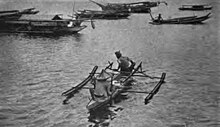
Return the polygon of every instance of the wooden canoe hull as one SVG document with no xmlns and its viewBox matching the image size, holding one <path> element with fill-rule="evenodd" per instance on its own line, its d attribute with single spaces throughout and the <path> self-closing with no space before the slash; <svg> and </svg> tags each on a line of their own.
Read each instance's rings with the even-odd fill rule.
<svg viewBox="0 0 220 127">
<path fill-rule="evenodd" d="M 112 97 L 108 97 L 107 99 L 98 101 L 91 100 L 87 105 L 86 108 L 90 111 L 94 111 L 99 108 L 104 106 L 110 103 L 111 99 L 111 98 L 115 98 L 120 92 L 121 91 L 117 89 L 112 95 Z"/>
<path fill-rule="evenodd" d="M 206 20 L 210 18 L 210 14 L 212 13 L 210 13 L 204 16 L 199 17 L 197 16 L 184 17 L 169 19 L 163 20 L 157 21 L 159 20 L 154 20 L 151 22 L 150 23 L 155 25 L 166 24 L 196 24 L 201 23 Z"/>
<path fill-rule="evenodd" d="M 212 9 L 212 6 L 208 5 L 183 5 L 183 6 L 178 9 L 181 10 L 188 10 L 197 11 L 210 10 Z"/>
<path fill-rule="evenodd" d="M 131 80 L 133 80 L 132 77 L 133 74 L 135 73 L 141 68 L 142 64 L 141 62 L 133 71 L 130 75 L 123 77 L 123 80 L 121 84 L 122 88 L 119 89 L 115 88 L 114 91 L 111 96 L 107 97 L 106 99 L 97 101 L 98 100 L 89 100 L 91 101 L 87 104 L 86 108 L 90 111 L 94 111 L 101 107 L 102 107 L 110 103 L 112 99 L 113 99 L 118 95 L 124 90 L 129 87 L 125 87 L 129 85 Z"/>
</svg>

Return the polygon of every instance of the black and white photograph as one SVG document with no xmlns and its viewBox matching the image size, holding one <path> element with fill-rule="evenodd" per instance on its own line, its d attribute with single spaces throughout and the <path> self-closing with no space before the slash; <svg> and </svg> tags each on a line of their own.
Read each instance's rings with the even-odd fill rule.
<svg viewBox="0 0 220 127">
<path fill-rule="evenodd" d="M 215 0 L 0 0 L 0 127 L 220 127 L 220 122 L 220 27 L 220 0 Z"/>
</svg>

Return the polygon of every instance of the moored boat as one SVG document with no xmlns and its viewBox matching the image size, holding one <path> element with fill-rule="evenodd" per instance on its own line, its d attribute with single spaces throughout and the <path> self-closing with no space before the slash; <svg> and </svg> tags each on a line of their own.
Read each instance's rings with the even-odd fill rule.
<svg viewBox="0 0 220 127">
<path fill-rule="evenodd" d="M 90 0 L 92 2 L 96 4 L 102 8 L 102 10 L 114 10 L 120 12 L 138 13 L 148 13 L 150 12 L 150 8 L 155 7 L 156 7 L 161 3 L 163 3 L 167 5 L 168 4 L 164 1 L 151 2 L 149 1 L 138 2 L 128 3 L 111 3 L 103 4 Z"/>
<path fill-rule="evenodd" d="M 67 34 L 76 33 L 86 28 L 86 26 L 80 24 L 84 21 L 82 20 L 68 19 L 64 19 L 62 18 L 58 15 L 53 16 L 39 15 L 23 15 L 18 19 L 8 19 L 0 20 L 0 32 L 6 32 L 19 33 L 23 33 L 50 34 Z"/>
<path fill-rule="evenodd" d="M 122 19 L 129 18 L 127 17 L 131 15 L 128 13 L 122 12 L 124 13 L 115 11 L 112 10 L 110 11 L 108 10 L 109 11 L 105 11 L 89 10 L 78 10 L 78 13 L 74 14 L 77 16 L 81 18 L 88 18 L 92 17 L 94 19 Z"/>
<path fill-rule="evenodd" d="M 148 94 L 143 103 L 148 104 L 153 97 L 157 94 L 161 86 L 164 82 L 166 75 L 166 73 L 162 73 L 162 77 L 153 77 L 146 74 L 145 75 L 145 71 L 142 70 L 142 62 L 130 72 L 123 72 L 112 69 L 113 63 L 109 63 L 109 65 L 103 69 L 102 70 L 101 72 L 96 72 L 99 66 L 95 66 L 87 78 L 77 85 L 66 91 L 61 94 L 67 98 L 63 101 L 63 104 L 68 104 L 68 100 L 71 98 L 82 89 L 89 89 L 91 96 L 91 98 L 86 107 L 90 113 L 91 113 L 98 110 L 98 109 L 106 107 L 107 108 L 111 102 L 117 98 L 119 94 L 124 95 L 128 93 L 126 92 Z M 131 90 L 134 79 L 132 78 L 135 76 L 153 79 L 160 79 L 158 83 L 156 85 L 151 91 L 139 91 Z M 94 86 L 92 87 L 84 87 L 88 84 Z"/>
<path fill-rule="evenodd" d="M 204 5 L 183 5 L 178 9 L 181 10 L 190 10 L 197 11 L 210 10 L 212 9 L 212 6 L 207 4 L 202 4 Z"/>
<path fill-rule="evenodd" d="M 121 76 L 123 77 L 119 76 L 122 78 L 117 78 L 111 79 L 114 81 L 110 81 L 111 85 L 113 86 L 113 90 L 111 95 L 103 99 L 98 98 L 94 98 L 90 100 L 86 107 L 89 111 L 94 111 L 99 108 L 108 104 L 118 95 L 125 89 L 128 88 L 125 86 L 129 85 L 129 81 L 133 75 L 134 74 L 141 68 L 141 63 L 127 76 Z M 119 87 L 119 88 L 116 87 L 120 86 Z M 118 77 L 117 75 L 116 77 Z"/>
<path fill-rule="evenodd" d="M 40 11 L 35 11 L 34 9 L 36 8 L 27 8 L 29 9 L 18 10 L 14 10 L 0 11 L 0 20 L 14 20 L 19 19 L 22 15 L 27 14 L 25 15 L 32 14 L 36 14 Z"/>
<path fill-rule="evenodd" d="M 152 22 L 149 23 L 156 25 L 165 24 L 197 24 L 201 23 L 206 20 L 210 18 L 211 13 L 206 14 L 208 15 L 200 16 L 194 16 L 182 17 L 167 19 L 157 19 L 153 18 L 151 14 L 150 14 L 152 18 Z"/>
</svg>

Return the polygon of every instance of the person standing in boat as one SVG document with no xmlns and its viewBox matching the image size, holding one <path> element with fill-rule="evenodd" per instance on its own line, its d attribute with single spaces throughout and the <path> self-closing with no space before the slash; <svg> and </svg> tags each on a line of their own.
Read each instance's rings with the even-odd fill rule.
<svg viewBox="0 0 220 127">
<path fill-rule="evenodd" d="M 117 58 L 118 66 L 118 68 L 113 70 L 118 71 L 119 71 L 123 74 L 128 75 L 131 73 L 134 68 L 135 64 L 135 62 L 134 62 L 129 58 L 125 56 L 122 56 L 121 52 L 120 51 L 116 51 L 115 54 Z"/>
</svg>

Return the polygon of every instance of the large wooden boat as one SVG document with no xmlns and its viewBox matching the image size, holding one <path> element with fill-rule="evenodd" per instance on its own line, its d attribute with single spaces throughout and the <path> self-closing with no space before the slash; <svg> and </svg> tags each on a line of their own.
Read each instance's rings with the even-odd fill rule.
<svg viewBox="0 0 220 127">
<path fill-rule="evenodd" d="M 102 11 L 92 10 L 78 10 L 78 13 L 74 14 L 77 16 L 81 18 L 88 18 L 92 17 L 92 19 L 125 19 L 129 17 L 127 16 L 131 16 L 130 15 L 129 13 L 121 12 L 117 12 L 113 10 Z"/>
<path fill-rule="evenodd" d="M 167 19 L 160 19 L 160 20 L 153 18 L 151 14 L 150 14 L 152 18 L 152 21 L 149 23 L 157 25 L 164 24 L 197 24 L 201 23 L 206 20 L 210 18 L 211 13 L 206 14 L 208 15 L 202 16 L 194 16 L 182 17 Z"/>
<path fill-rule="evenodd" d="M 24 15 L 22 14 L 20 18 L 16 19 L 0 19 L 0 32 L 4 32 L 21 33 L 27 33 L 46 34 L 61 34 L 76 33 L 86 28 L 86 26 L 80 24 L 84 21 L 82 20 L 64 19 L 59 15 L 52 16 L 48 15 Z"/>
<path fill-rule="evenodd" d="M 7 20 L 5 19 L 10 20 L 8 19 L 12 20 L 19 19 L 22 15 L 27 14 L 36 14 L 40 11 L 35 11 L 35 8 L 27 8 L 29 9 L 18 10 L 14 10 L 0 11 L 0 20 Z"/>
<path fill-rule="evenodd" d="M 155 7 L 156 7 L 161 3 L 163 3 L 167 5 L 168 4 L 164 1 L 153 2 L 147 1 L 141 2 L 125 3 L 111 3 L 103 4 L 90 0 L 92 2 L 96 4 L 102 8 L 102 10 L 115 10 L 119 12 L 123 12 L 136 13 L 148 13 L 150 12 L 150 8 Z"/>
<path fill-rule="evenodd" d="M 197 11 L 210 10 L 212 9 L 212 6 L 210 5 L 205 4 L 201 5 L 183 5 L 178 9 L 181 10 L 190 10 Z"/>
</svg>

